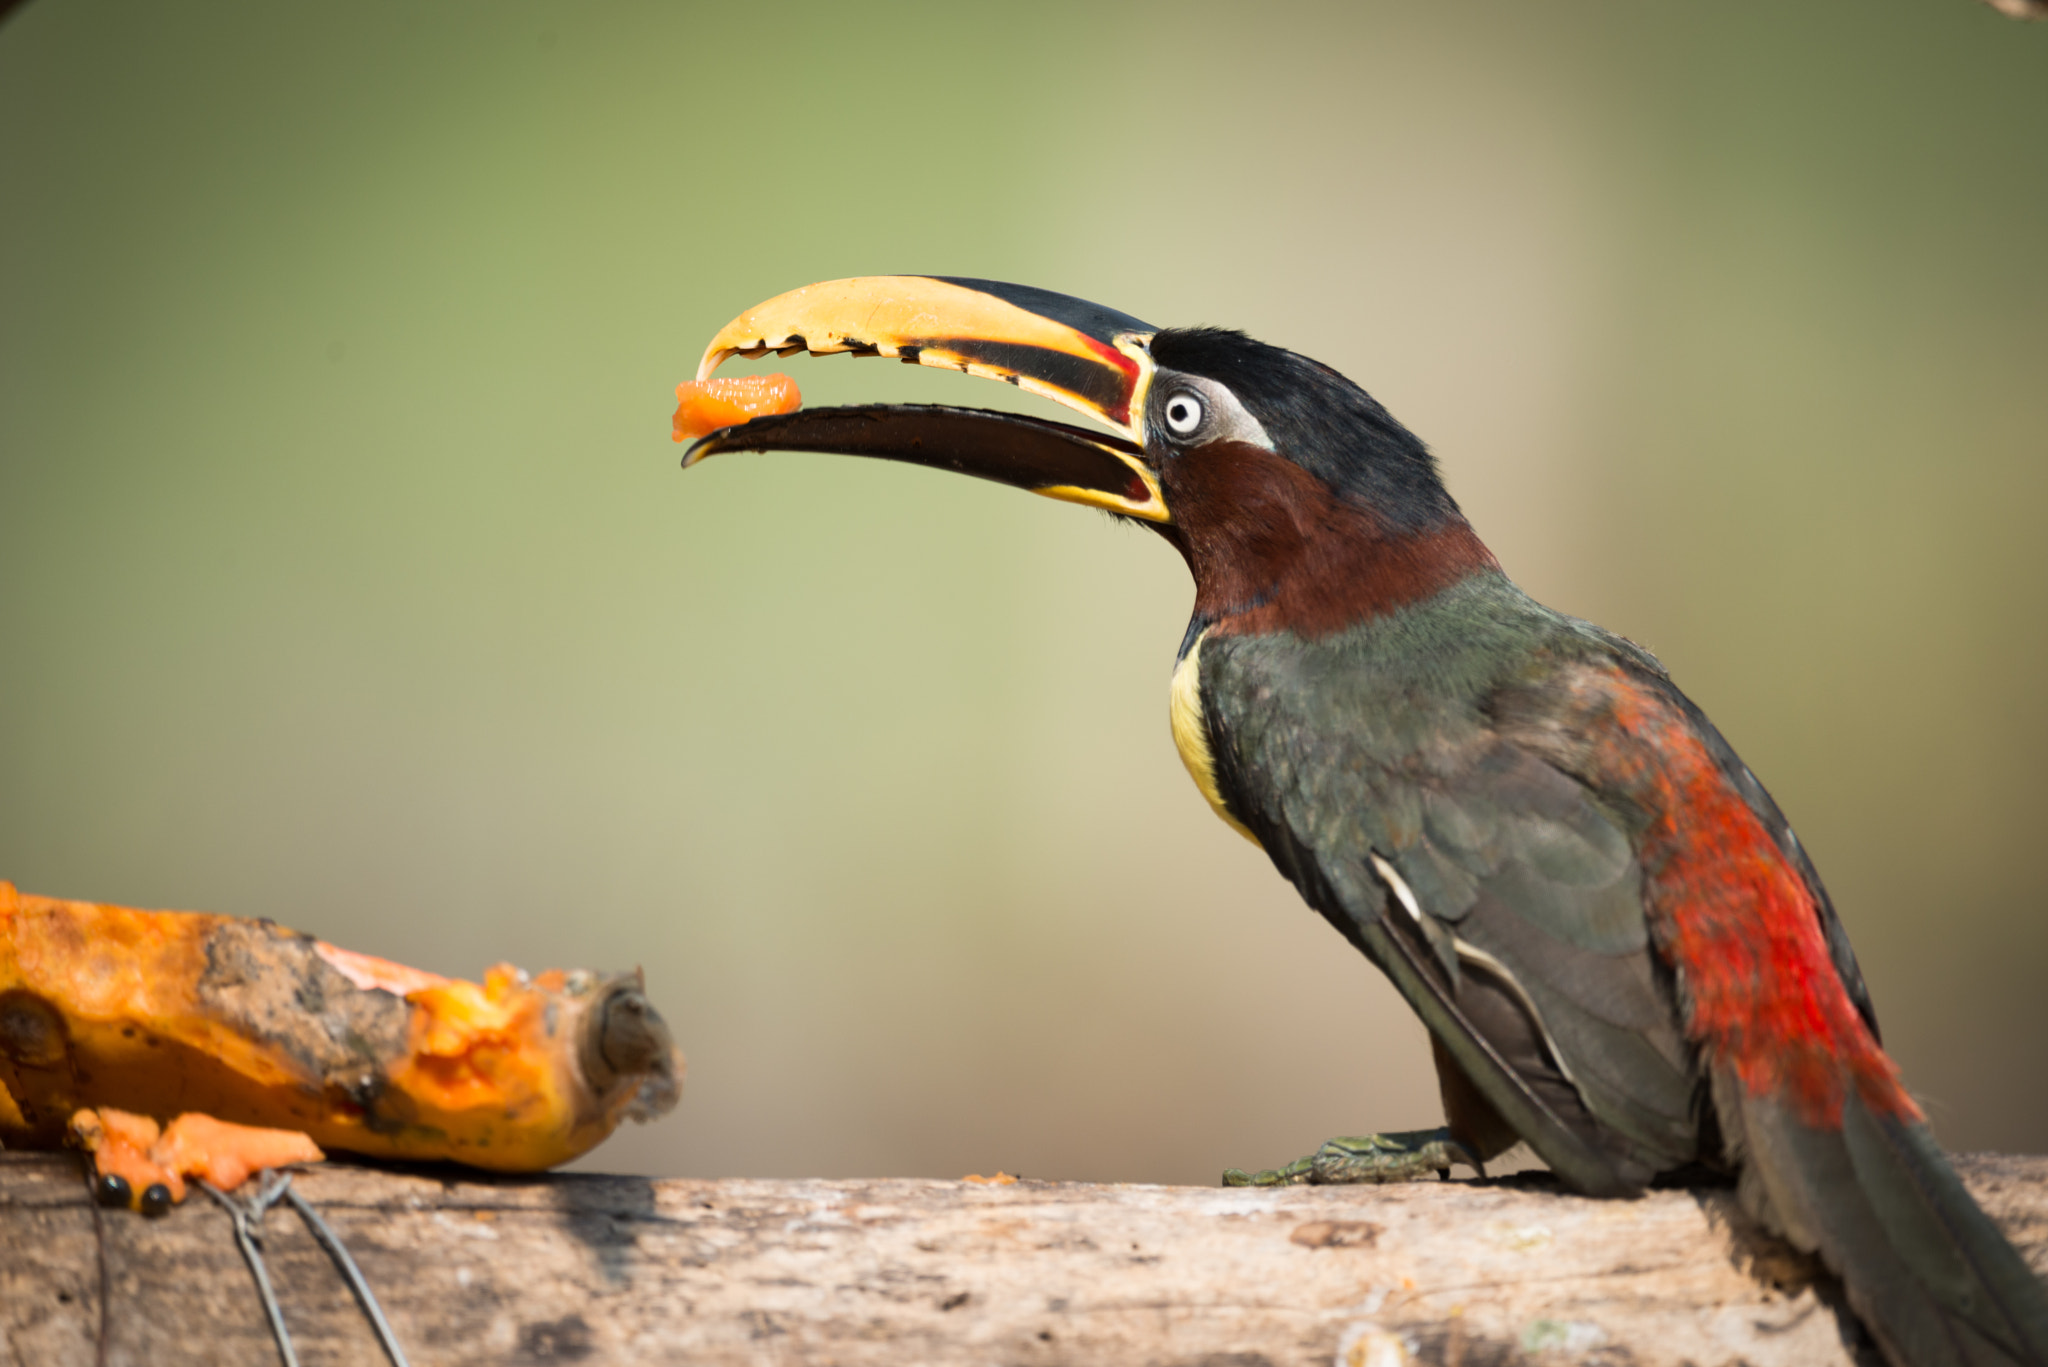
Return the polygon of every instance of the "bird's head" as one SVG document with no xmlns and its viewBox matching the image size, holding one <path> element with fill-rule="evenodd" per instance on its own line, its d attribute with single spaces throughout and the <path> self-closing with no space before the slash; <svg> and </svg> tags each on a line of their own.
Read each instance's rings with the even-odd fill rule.
<svg viewBox="0 0 2048 1367">
<path fill-rule="evenodd" d="M 686 466 L 721 451 L 804 450 L 880 457 L 966 473 L 1102 509 L 1152 527 L 1183 552 L 1197 583 L 1196 617 L 1243 630 L 1289 629 L 1317 636 L 1437 591 L 1471 572 L 1496 568 L 1443 486 L 1427 448 L 1360 387 L 1324 364 L 1232 331 L 1212 328 L 1160 329 L 1120 312 L 1050 291 L 977 279 L 883 275 L 828 282 L 793 291 L 748 310 L 719 331 L 703 355 L 700 380 L 728 356 L 801 351 L 885 356 L 1000 379 L 1075 408 L 1112 429 L 1109 434 L 1011 413 L 928 405 L 831 406 L 760 418 L 713 432 L 688 448 Z"/>
</svg>

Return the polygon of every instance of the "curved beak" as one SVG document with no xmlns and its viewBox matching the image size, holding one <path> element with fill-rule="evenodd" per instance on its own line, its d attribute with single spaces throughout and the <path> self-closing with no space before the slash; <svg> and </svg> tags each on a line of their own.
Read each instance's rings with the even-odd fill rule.
<svg viewBox="0 0 2048 1367">
<path fill-rule="evenodd" d="M 863 455 L 949 469 L 1157 523 L 1172 521 L 1142 446 L 1143 398 L 1153 370 L 1148 343 L 1158 329 L 1126 314 L 1054 292 L 978 279 L 919 276 L 874 276 L 820 283 L 786 293 L 747 311 L 722 328 L 707 347 L 696 378 L 705 380 L 727 356 L 797 353 L 877 355 L 999 379 L 1084 412 L 1115 430 L 1114 438 L 1022 415 L 927 405 L 826 408 L 762 418 L 714 432 L 687 449 L 685 466 L 720 451 L 782 449 Z"/>
</svg>

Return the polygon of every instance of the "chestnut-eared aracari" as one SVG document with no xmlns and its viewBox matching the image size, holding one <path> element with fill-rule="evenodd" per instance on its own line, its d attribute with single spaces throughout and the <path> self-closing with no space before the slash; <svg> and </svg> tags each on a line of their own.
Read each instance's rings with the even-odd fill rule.
<svg viewBox="0 0 2048 1367">
<path fill-rule="evenodd" d="M 1505 576 L 1444 487 L 1428 448 L 1363 390 L 1329 367 L 1231 330 L 1157 328 L 1121 312 L 1039 289 L 967 278 L 895 276 L 823 282 L 769 300 L 726 325 L 704 353 L 700 380 L 731 354 L 856 352 L 996 377 L 1083 411 L 1108 433 L 1008 413 L 925 405 L 830 407 L 757 418 L 697 440 L 684 464 L 721 452 L 787 450 L 871 456 L 954 470 L 1106 510 L 1152 528 L 1184 556 L 1195 582 L 1195 608 L 1171 679 L 1171 730 L 1192 778 L 1221 818 L 1259 845 L 1308 902 L 1389 977 L 1429 1028 L 1443 1089 L 1445 1130 L 1338 1140 L 1290 1167 L 1227 1182 L 1387 1180 L 1490 1158 L 1523 1139 L 1567 1185 L 1590 1196 L 1632 1196 L 1660 1175 L 1707 1168 L 1735 1173 L 1748 1211 L 1844 1278 L 1850 1302 L 1895 1363 L 2048 1365 L 2048 1295 L 1951 1171 L 1886 1053 L 1849 940 L 1809 859 L 1770 795 L 1649 651 L 1530 599 Z"/>
</svg>

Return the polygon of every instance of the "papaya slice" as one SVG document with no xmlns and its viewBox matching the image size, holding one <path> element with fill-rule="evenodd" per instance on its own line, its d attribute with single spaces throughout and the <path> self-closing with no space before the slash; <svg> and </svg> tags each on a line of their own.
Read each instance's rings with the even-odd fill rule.
<svg viewBox="0 0 2048 1367">
<path fill-rule="evenodd" d="M 343 950 L 269 922 L 190 912 L 152 911 L 26 895 L 0 881 L 0 1144 L 23 1148 L 59 1146 L 79 1110 L 98 1110 L 100 1130 L 145 1157 L 171 1139 L 228 1158 L 270 1151 L 191 1122 L 151 1136 L 107 1123 L 108 1108 L 163 1120 L 193 1112 L 235 1125 L 297 1132 L 318 1148 L 396 1159 L 451 1160 L 496 1171 L 540 1171 L 587 1152 L 627 1119 L 646 1120 L 670 1110 L 679 1094 L 684 1065 L 637 972 L 610 976 L 556 970 L 531 976 L 503 963 L 468 983 Z"/>
</svg>

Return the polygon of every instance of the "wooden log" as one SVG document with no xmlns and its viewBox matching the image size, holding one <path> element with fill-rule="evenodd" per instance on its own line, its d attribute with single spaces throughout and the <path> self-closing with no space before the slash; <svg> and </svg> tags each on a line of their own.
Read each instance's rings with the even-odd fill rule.
<svg viewBox="0 0 2048 1367">
<path fill-rule="evenodd" d="M 673 1180 L 567 1175 L 518 1180 L 334 1164 L 306 1170 L 295 1181 L 352 1248 L 415 1363 L 972 1364 L 1171 1364 L 1175 1367 L 1283 1367 L 1408 1361 L 1462 1367 L 1528 1361 L 1813 1367 L 1854 1362 L 1829 1290 L 1804 1261 L 1747 1228 L 1728 1189 L 1660 1190 L 1634 1202 L 1578 1199 L 1537 1173 L 1493 1181 L 1262 1191 L 1042 1182 Z M 91 1205 L 75 1157 L 58 1154 L 0 1154 L 0 1361 L 44 1367 L 277 1363 L 279 1358 L 224 1212 L 200 1195 L 158 1221 Z M 339 1276 L 291 1210 L 275 1208 L 262 1226 L 272 1275 L 305 1364 L 376 1364 L 385 1360 Z M 2040 1271 L 2048 1271 L 2048 1157 L 1965 1156 L 1956 1160 L 1973 1192 Z"/>
</svg>

